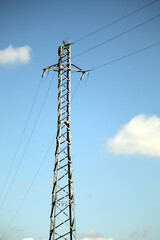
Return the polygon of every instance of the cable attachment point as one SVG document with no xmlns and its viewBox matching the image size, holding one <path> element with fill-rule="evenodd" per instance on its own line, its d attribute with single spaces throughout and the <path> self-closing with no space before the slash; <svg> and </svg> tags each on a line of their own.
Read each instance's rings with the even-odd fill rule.
<svg viewBox="0 0 160 240">
<path fill-rule="evenodd" d="M 85 72 L 86 71 L 82 72 L 80 79 L 81 81 L 84 76 Z"/>
<path fill-rule="evenodd" d="M 41 79 L 44 77 L 46 69 L 44 67 L 41 77 Z"/>
</svg>

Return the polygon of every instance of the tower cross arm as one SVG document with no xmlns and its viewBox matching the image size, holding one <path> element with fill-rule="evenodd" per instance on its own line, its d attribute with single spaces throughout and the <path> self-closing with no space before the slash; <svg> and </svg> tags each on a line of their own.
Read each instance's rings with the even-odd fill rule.
<svg viewBox="0 0 160 240">
<path fill-rule="evenodd" d="M 73 64 L 71 64 L 71 68 L 72 66 L 71 71 L 72 72 L 82 72 L 83 74 L 90 71 L 91 70 L 84 70 L 80 68 Z"/>
<path fill-rule="evenodd" d="M 44 75 L 46 71 L 57 71 L 58 73 L 59 67 L 58 69 L 58 64 L 58 63 L 45 68 L 43 68 L 43 71 L 41 77 L 43 78 Z"/>
<path fill-rule="evenodd" d="M 58 63 L 45 68 L 43 68 L 42 77 L 41 75 L 42 79 L 46 71 L 54 71 L 59 72 L 57 71 L 61 70 L 58 65 L 58 64 Z M 73 72 L 81 72 L 82 73 L 81 78 L 82 80 L 83 75 L 86 73 L 92 71 L 90 70 L 84 70 L 80 68 L 73 64 L 71 64 L 71 68 L 70 71 Z"/>
</svg>

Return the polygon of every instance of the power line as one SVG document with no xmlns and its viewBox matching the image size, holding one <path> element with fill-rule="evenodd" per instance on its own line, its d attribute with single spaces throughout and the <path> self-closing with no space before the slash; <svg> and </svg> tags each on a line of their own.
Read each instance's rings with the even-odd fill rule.
<svg viewBox="0 0 160 240">
<path fill-rule="evenodd" d="M 11 172 L 11 170 L 15 161 L 17 154 L 23 138 L 25 132 L 30 118 L 31 114 L 33 110 L 33 108 L 35 104 L 35 102 L 37 98 L 39 91 L 42 81 L 42 78 L 38 85 L 38 87 L 36 91 L 36 93 L 33 100 L 28 116 L 24 127 L 17 147 L 12 161 L 10 167 L 6 178 L 4 184 L 0 193 L 0 198 L 2 194 L 6 185 Z"/>
<path fill-rule="evenodd" d="M 0 211 L 1 210 L 4 204 L 9 193 L 15 179 L 19 169 L 21 165 L 27 149 L 29 145 L 31 139 L 35 129 L 41 113 L 46 100 L 50 89 L 51 87 L 52 82 L 54 75 L 53 76 L 51 80 L 48 88 L 44 99 L 40 109 L 37 117 L 33 127 L 30 135 L 24 150 L 20 161 L 14 175 L 12 179 L 12 181 L 10 185 L 3 201 L 0 207 Z"/>
<path fill-rule="evenodd" d="M 1 237 L 1 240 L 3 240 L 3 239 L 6 235 L 6 234 L 8 231 L 12 223 L 20 210 L 31 189 L 31 188 L 33 185 L 39 173 L 46 158 L 50 150 L 54 140 L 54 138 L 53 138 L 49 146 L 43 159 L 33 179 L 30 186 L 27 191 L 23 198 L 12 219 L 4 232 Z"/>
<path fill-rule="evenodd" d="M 147 4 L 140 8 L 120 18 L 114 21 L 107 25 L 106 25 L 103 27 L 95 31 L 80 38 L 73 42 L 72 44 L 76 43 L 92 35 L 96 34 L 96 33 L 101 31 L 104 30 L 104 29 L 109 27 L 120 21 L 121 21 L 130 16 L 138 12 L 151 5 L 160 0 L 155 0 L 153 1 L 148 4 Z"/>
<path fill-rule="evenodd" d="M 29 188 L 26 192 L 22 200 L 15 213 L 13 217 L 8 225 L 6 229 L 1 237 L 1 240 L 3 240 L 3 239 L 6 235 L 11 225 L 19 212 L 22 206 L 30 191 L 40 171 L 40 169 L 41 169 L 44 162 L 48 154 L 48 153 L 50 150 L 55 138 L 55 135 L 51 142 L 42 161 L 33 179 Z M 80 80 L 73 95 L 72 96 L 72 100 L 73 102 L 73 97 L 74 97 L 78 89 L 80 81 L 82 80 L 80 78 Z"/>
<path fill-rule="evenodd" d="M 159 42 L 155 43 L 144 48 L 140 49 L 136 51 L 123 56 L 116 59 L 110 61 L 101 65 L 95 67 L 89 70 L 90 71 L 92 71 L 99 68 L 103 67 L 107 65 L 109 65 L 115 62 L 117 62 L 131 56 L 146 50 L 160 44 L 160 40 Z M 72 96 L 72 101 L 79 88 L 81 80 L 79 80 L 76 88 L 73 95 Z"/>
<path fill-rule="evenodd" d="M 75 90 L 72 96 L 71 101 L 73 101 L 73 99 L 80 85 L 81 80 L 79 80 Z"/>
<path fill-rule="evenodd" d="M 136 25 L 136 26 L 129 29 L 109 39 L 93 47 L 78 54 L 72 57 L 72 59 L 81 55 L 90 51 L 103 45 L 113 40 L 126 34 L 129 32 L 130 32 L 138 28 L 139 27 L 140 27 L 149 22 L 159 17 L 160 17 L 160 14 L 157 15 L 145 21 L 140 24 Z"/>
<path fill-rule="evenodd" d="M 80 85 L 81 80 L 82 81 L 81 77 L 80 80 L 79 80 L 74 92 L 71 98 L 71 101 L 73 101 L 73 99 L 75 96 L 77 92 Z M 90 69 L 87 76 L 87 80 L 89 76 L 89 72 L 91 71 Z"/>
<path fill-rule="evenodd" d="M 48 153 L 50 150 L 54 140 L 54 137 L 51 142 L 43 159 L 33 179 L 31 183 L 31 185 L 24 196 L 11 221 L 7 227 L 5 231 L 1 237 L 2 240 L 3 240 L 3 239 L 6 235 L 6 234 L 8 231 L 15 218 L 20 210 L 31 189 L 31 188 L 33 185 L 37 177 L 48 154 Z M 106 65 L 108 65 L 121 60 L 128 57 L 143 51 L 160 44 L 160 40 L 159 42 L 157 42 L 142 49 L 136 50 L 138 51 L 133 52 L 121 57 L 108 62 L 104 64 L 98 66 L 91 69 L 90 71 L 92 71 L 98 68 L 102 67 Z M 79 80 L 79 82 L 74 93 L 72 97 L 72 101 L 73 99 L 73 98 L 76 93 L 79 86 L 81 80 Z M 51 83 L 50 84 L 51 86 Z"/>
<path fill-rule="evenodd" d="M 160 40 L 159 42 L 157 42 L 144 48 L 140 49 L 136 51 L 123 56 L 116 59 L 112 60 L 108 62 L 93 68 L 89 71 L 91 71 L 104 66 L 109 65 L 115 62 L 119 61 L 123 59 L 131 56 L 146 50 L 160 44 Z"/>
<path fill-rule="evenodd" d="M 30 191 L 40 171 L 40 169 L 41 169 L 44 162 L 48 154 L 48 153 L 50 150 L 55 138 L 55 135 L 51 142 L 42 161 L 33 179 L 29 188 L 26 192 L 22 200 L 15 213 L 9 224 L 1 237 L 1 240 L 3 240 L 3 239 L 6 235 L 11 225 L 19 212 L 22 206 Z M 73 99 L 78 89 L 80 81 L 81 81 L 81 77 L 79 81 L 79 82 L 73 95 L 72 96 L 72 102 L 73 100 Z"/>
<path fill-rule="evenodd" d="M 110 61 L 101 65 L 95 67 L 89 70 L 90 71 L 92 71 L 96 69 L 104 66 L 109 65 L 115 62 L 117 62 L 121 60 L 123 60 L 123 59 L 136 54 L 140 52 L 144 51 L 157 45 L 160 44 L 160 40 L 159 42 L 155 43 L 144 48 L 140 49 L 136 51 L 123 56 L 116 59 Z M 78 82 L 78 83 L 72 96 L 72 100 L 71 98 L 72 101 L 79 88 L 81 82 L 81 78 Z"/>
</svg>

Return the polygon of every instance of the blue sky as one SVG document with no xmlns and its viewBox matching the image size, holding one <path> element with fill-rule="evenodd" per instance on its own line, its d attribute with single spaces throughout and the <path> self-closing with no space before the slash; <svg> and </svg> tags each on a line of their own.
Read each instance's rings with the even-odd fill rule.
<svg viewBox="0 0 160 240">
<path fill-rule="evenodd" d="M 160 44 L 124 59 L 91 71 L 88 78 L 84 76 L 73 99 L 71 109 L 73 164 L 74 169 L 77 237 L 82 240 L 128 240 L 133 239 L 160 240 L 159 224 L 160 218 L 160 190 L 159 186 L 160 178 L 160 107 L 159 103 L 160 75 Z M 58 46 L 65 40 L 73 42 L 122 17 L 151 2 L 147 0 L 140 1 L 114 0 L 47 1 L 0 0 L 0 27 L 1 31 L 0 46 L 0 105 L 1 113 L 0 136 L 1 149 L 0 154 L 1 163 L 0 174 L 0 192 L 3 187 L 20 139 L 35 95 L 41 78 L 42 68 L 57 63 L 57 54 Z M 51 73 L 43 78 L 30 118 L 6 185 L 0 197 L 0 240 L 5 232 L 3 240 L 19 240 L 26 239 L 43 240 L 48 238 L 49 230 L 55 143 L 54 141 L 36 178 L 31 188 L 29 188 L 43 160 L 51 141 L 55 139 L 57 122 L 57 76 Z M 95 49 L 72 59 L 72 63 L 84 69 L 90 69 L 144 48 L 160 41 L 160 17 L 158 17 L 138 28 Z M 158 15 L 160 11 L 160 0 L 125 19 L 87 38 L 72 45 L 72 57 Z M 72 94 L 73 94 L 81 76 L 77 73 L 72 75 Z M 43 101 L 44 105 L 29 143 L 27 144 Z M 5 197 L 21 160 L 21 164 L 6 199 Z M 30 190 L 25 200 L 19 209 L 27 190 Z M 51 82 L 51 86 L 45 102 L 44 99 Z"/>
</svg>

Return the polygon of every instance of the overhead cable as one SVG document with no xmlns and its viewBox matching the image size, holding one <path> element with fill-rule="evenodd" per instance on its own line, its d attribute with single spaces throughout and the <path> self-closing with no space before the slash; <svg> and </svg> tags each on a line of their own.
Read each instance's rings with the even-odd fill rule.
<svg viewBox="0 0 160 240">
<path fill-rule="evenodd" d="M 75 90 L 72 96 L 71 101 L 73 101 L 73 99 L 80 85 L 81 80 L 79 80 Z"/>
<path fill-rule="evenodd" d="M 44 99 L 40 109 L 37 117 L 33 127 L 30 135 L 24 150 L 21 158 L 17 168 L 16 169 L 15 173 L 12 179 L 11 183 L 9 187 L 2 203 L 0 207 L 0 211 L 1 210 L 5 202 L 10 191 L 14 181 L 17 175 L 19 169 L 21 165 L 26 152 L 32 137 L 38 121 L 44 105 L 48 95 L 50 89 L 53 81 L 52 82 L 53 78 L 52 78 L 51 80 L 48 88 Z M 54 75 L 53 76 L 54 78 Z"/>
<path fill-rule="evenodd" d="M 0 239 L 3 240 L 11 226 L 11 225 L 19 212 L 21 208 L 29 193 L 39 173 L 41 169 L 48 154 L 55 139 L 55 135 L 51 142 L 42 161 L 32 181 L 30 186 L 26 192 L 15 213 L 13 217 L 8 225 L 6 229 L 1 236 L 1 238 Z M 78 85 L 75 92 L 74 93 L 72 97 L 72 102 L 73 100 L 73 99 L 76 93 L 79 86 L 79 83 Z M 81 79 L 80 80 L 81 82 Z"/>
<path fill-rule="evenodd" d="M 38 85 L 38 87 L 36 91 L 36 93 L 33 100 L 29 113 L 27 119 L 25 123 L 25 125 L 22 132 L 19 142 L 14 155 L 13 159 L 9 168 L 9 170 L 7 174 L 6 178 L 1 191 L 0 194 L 0 198 L 2 194 L 6 185 L 11 172 L 11 170 L 15 161 L 15 160 L 17 156 L 18 151 L 20 147 L 22 140 L 28 124 L 31 114 L 33 110 L 33 108 L 35 104 L 35 102 L 37 98 L 39 91 L 42 81 L 43 80 L 41 80 Z"/>
<path fill-rule="evenodd" d="M 119 23 L 118 22 L 123 20 L 128 17 L 142 10 L 158 1 L 160 0 L 155 0 L 153 1 L 134 11 L 116 20 L 107 25 L 103 26 L 105 27 L 100 28 L 95 31 L 80 38 L 73 42 L 72 44 L 76 43 L 92 35 L 96 34 L 96 33 L 101 31 L 104 30 L 104 29 L 109 27 L 115 24 L 115 23 Z"/>
<path fill-rule="evenodd" d="M 82 78 L 79 79 L 81 80 L 79 80 L 74 92 L 71 98 L 71 101 L 73 101 L 73 99 L 75 96 L 77 92 L 80 85 L 80 83 L 82 80 Z M 87 78 L 87 80 L 89 76 L 89 72 L 92 70 L 88 70 Z"/>
<path fill-rule="evenodd" d="M 147 23 L 152 21 L 157 18 L 160 17 L 160 14 L 159 14 L 155 16 L 135 26 L 115 36 L 99 44 L 94 46 L 94 47 L 88 49 L 72 57 L 72 59 L 88 52 L 95 49 L 96 48 L 97 48 L 111 41 L 124 35 L 142 26 Z"/>
<path fill-rule="evenodd" d="M 103 67 L 107 65 L 109 65 L 113 63 L 117 62 L 131 56 L 146 50 L 160 44 L 160 40 L 159 42 L 157 42 L 144 48 L 140 49 L 136 51 L 123 56 L 110 61 L 101 65 L 95 67 L 89 70 L 90 71 L 92 71 L 99 68 Z M 79 80 L 76 88 L 72 97 L 72 101 L 74 97 L 77 92 L 80 85 L 81 80 Z"/>
<path fill-rule="evenodd" d="M 54 137 L 51 142 L 43 159 L 33 179 L 31 183 L 31 185 L 24 196 L 12 219 L 4 232 L 1 237 L 2 240 L 3 240 L 7 233 L 10 227 L 14 220 L 21 208 L 31 189 L 31 188 L 33 185 L 40 171 L 40 169 L 41 169 L 44 162 L 50 150 L 54 140 Z M 160 40 L 159 42 L 157 42 L 144 48 L 140 49 L 136 51 L 123 56 L 108 62 L 104 64 L 98 66 L 91 69 L 90 71 L 92 71 L 96 69 L 113 63 L 121 60 L 128 57 L 138 53 L 146 50 L 160 44 Z M 75 94 L 72 97 L 72 101 L 73 99 L 73 97 Z M 80 84 L 76 85 L 79 86 L 79 85 Z M 77 87 L 76 90 L 77 92 Z M 80 83 L 80 80 L 79 81 Z"/>
<path fill-rule="evenodd" d="M 101 65 L 95 67 L 90 70 L 90 71 L 100 68 L 104 66 L 109 65 L 115 62 L 117 62 L 121 60 L 136 54 L 146 50 L 160 44 L 160 40 L 159 42 L 157 42 L 144 48 L 140 49 L 136 51 L 123 56 L 116 59 L 110 61 Z"/>
<path fill-rule="evenodd" d="M 6 229 L 2 235 L 0 239 L 3 240 L 7 233 L 10 227 L 14 220 L 21 208 L 31 189 L 31 188 L 33 185 L 41 169 L 48 154 L 50 150 L 54 140 L 53 138 L 49 146 L 43 159 L 42 160 L 42 161 L 32 181 L 30 186 L 26 192 L 19 206 L 16 211 L 16 212 L 10 222 Z"/>
</svg>

